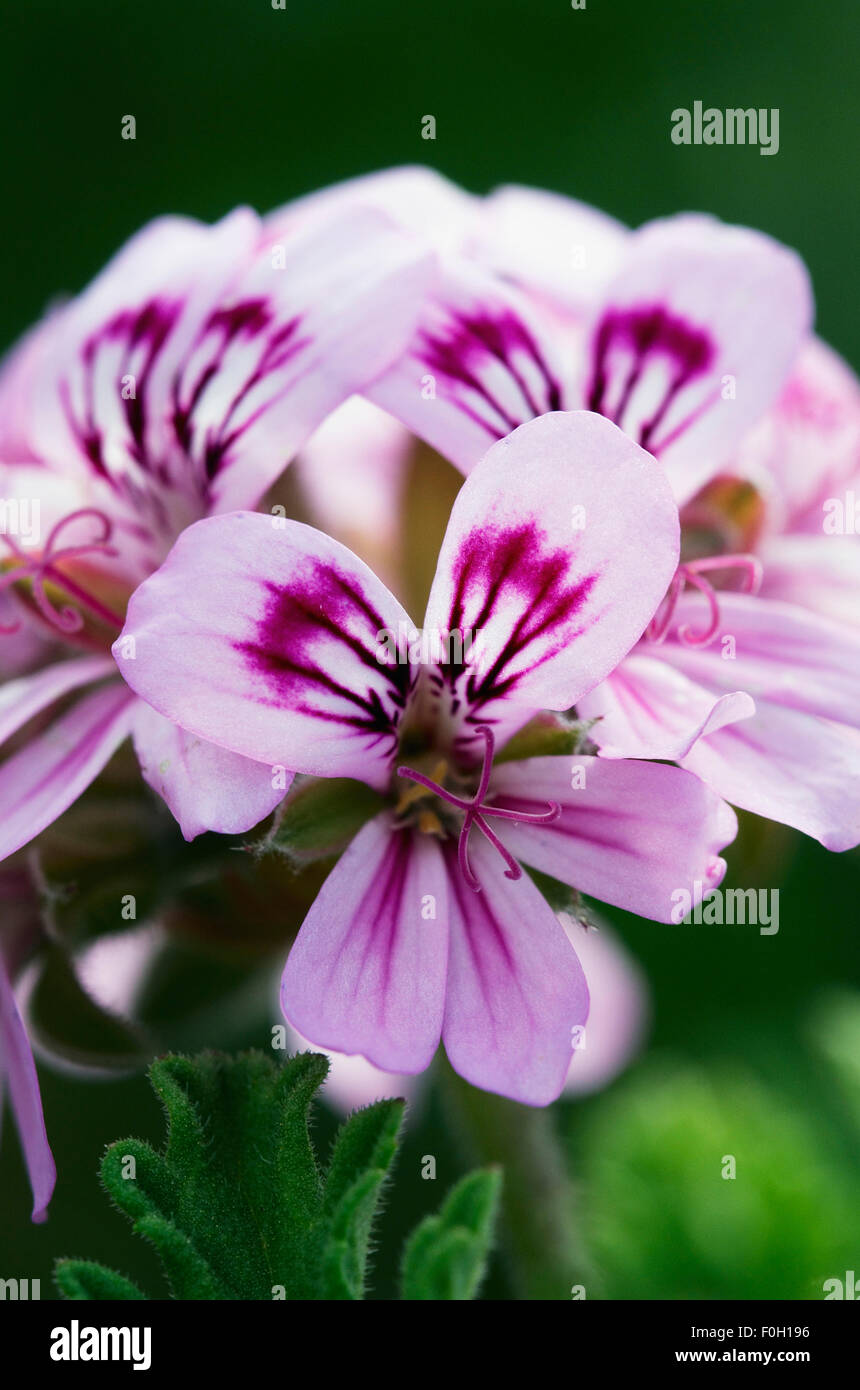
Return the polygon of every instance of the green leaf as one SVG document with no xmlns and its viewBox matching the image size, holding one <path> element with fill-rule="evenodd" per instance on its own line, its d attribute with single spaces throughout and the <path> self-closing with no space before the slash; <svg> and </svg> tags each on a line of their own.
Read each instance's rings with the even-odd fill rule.
<svg viewBox="0 0 860 1390">
<path fill-rule="evenodd" d="M 360 1300 L 364 1295 L 364 1284 L 372 1226 L 383 1187 L 396 1154 L 405 1105 L 403 1100 L 388 1100 L 379 1102 L 353 1114 L 340 1130 L 335 1143 L 325 1185 L 325 1209 L 330 1219 L 330 1233 L 324 1253 L 322 1298 Z M 356 1181 L 351 1180 L 356 1170 L 363 1175 Z"/>
<path fill-rule="evenodd" d="M 474 1298 L 485 1272 L 501 1190 L 501 1172 L 494 1167 L 468 1174 L 449 1194 L 438 1215 L 425 1218 L 408 1239 L 404 1252 L 402 1275 L 402 1298 L 409 1300 L 469 1300 Z"/>
<path fill-rule="evenodd" d="M 134 1283 L 118 1273 L 94 1262 L 71 1259 L 61 1259 L 56 1262 L 54 1273 L 56 1284 L 63 1298 L 76 1301 L 91 1300 L 145 1300 L 147 1296 Z"/>
<path fill-rule="evenodd" d="M 364 783 L 344 778 L 314 779 L 303 780 L 288 796 L 271 832 L 252 848 L 259 854 L 278 852 L 286 856 L 297 868 L 341 853 L 362 826 L 383 807 L 382 798 Z"/>
<path fill-rule="evenodd" d="M 151 1064 L 150 1080 L 165 1109 L 169 1133 L 162 1151 L 138 1139 L 121 1140 L 108 1147 L 101 1165 L 102 1184 L 113 1203 L 156 1250 L 174 1297 L 181 1300 L 364 1299 L 375 1216 L 396 1155 L 406 1102 L 388 1099 L 354 1113 L 339 1130 L 328 1165 L 321 1165 L 309 1137 L 310 1104 L 329 1070 L 326 1056 L 303 1052 L 280 1065 L 259 1051 L 230 1056 L 209 1052 L 194 1057 L 168 1056 Z M 499 1175 L 478 1175 L 478 1186 L 460 1185 L 438 1219 L 457 1240 L 429 1248 L 424 1264 L 426 1284 L 440 1290 L 432 1297 L 471 1297 L 482 1272 Z M 64 1298 L 146 1297 L 118 1275 L 86 1261 L 65 1259 L 57 1265 L 57 1284 Z"/>
</svg>

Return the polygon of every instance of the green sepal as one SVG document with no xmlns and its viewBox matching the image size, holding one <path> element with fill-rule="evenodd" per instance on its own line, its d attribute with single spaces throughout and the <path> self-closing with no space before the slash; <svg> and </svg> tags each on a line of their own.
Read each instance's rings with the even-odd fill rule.
<svg viewBox="0 0 860 1390">
<path fill-rule="evenodd" d="M 287 795 L 270 833 L 250 847 L 255 854 L 280 853 L 298 868 L 340 854 L 366 822 L 384 807 L 383 797 L 362 782 L 345 778 L 310 778 L 303 781 Z"/>
<path fill-rule="evenodd" d="M 592 750 L 588 735 L 597 719 L 576 720 L 560 714 L 541 713 L 516 732 L 498 752 L 495 761 L 501 763 L 547 756 L 577 756 Z"/>
<path fill-rule="evenodd" d="M 501 1192 L 501 1171 L 495 1167 L 472 1172 L 459 1182 L 447 1197 L 438 1215 L 429 1216 L 418 1225 L 405 1244 L 402 1271 L 402 1298 L 408 1300 L 448 1300 L 463 1301 L 473 1299 L 485 1274 Z"/>
</svg>

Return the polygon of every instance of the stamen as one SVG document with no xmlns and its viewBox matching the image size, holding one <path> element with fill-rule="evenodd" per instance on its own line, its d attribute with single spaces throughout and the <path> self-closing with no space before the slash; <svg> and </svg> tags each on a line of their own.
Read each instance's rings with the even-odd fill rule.
<svg viewBox="0 0 860 1390">
<path fill-rule="evenodd" d="M 494 755 L 494 735 L 489 725 L 476 726 L 476 732 L 484 737 L 485 745 L 483 764 L 477 790 L 471 799 L 461 798 L 427 776 L 405 766 L 397 767 L 397 774 L 421 786 L 464 813 L 464 819 L 458 842 L 458 864 L 468 885 L 476 892 L 481 891 L 481 886 L 471 866 L 468 850 L 469 833 L 474 823 L 501 855 L 507 866 L 505 876 L 515 881 L 523 875 L 521 867 L 488 824 L 486 818 L 494 816 L 504 819 L 532 824 L 546 824 L 555 821 L 562 814 L 559 803 L 551 802 L 546 812 L 524 812 L 487 805 L 484 800 L 488 791 Z"/>
<path fill-rule="evenodd" d="M 120 552 L 109 543 L 113 528 L 110 518 L 101 510 L 89 507 L 76 510 L 64 517 L 51 528 L 41 556 L 30 556 L 8 535 L 2 536 L 10 551 L 21 563 L 0 575 L 0 591 L 13 586 L 23 579 L 30 579 L 32 586 L 32 599 L 44 620 L 63 633 L 71 634 L 83 628 L 84 619 L 78 610 L 67 605 L 59 609 L 53 606 L 45 590 L 45 582 L 49 581 L 75 599 L 84 607 L 111 626 L 121 630 L 124 620 L 72 578 L 56 568 L 57 562 L 96 553 L 115 558 Z M 95 517 L 101 525 L 102 533 L 90 542 L 55 549 L 57 539 L 70 523 L 87 516 Z M 10 625 L 0 624 L 0 634 L 11 635 L 20 631 L 20 621 Z"/>
<path fill-rule="evenodd" d="M 706 599 L 709 610 L 709 620 L 706 629 L 696 631 L 686 624 L 678 630 L 679 640 L 689 647 L 706 647 L 718 633 L 720 625 L 720 613 L 717 593 L 703 574 L 713 570 L 740 569 L 742 574 L 742 586 L 737 592 L 755 594 L 760 586 L 763 572 L 760 561 L 752 554 L 730 554 L 699 559 L 680 564 L 669 586 L 661 608 L 646 629 L 646 638 L 656 644 L 662 643 L 668 634 L 676 607 L 685 585 L 690 584 Z"/>
</svg>

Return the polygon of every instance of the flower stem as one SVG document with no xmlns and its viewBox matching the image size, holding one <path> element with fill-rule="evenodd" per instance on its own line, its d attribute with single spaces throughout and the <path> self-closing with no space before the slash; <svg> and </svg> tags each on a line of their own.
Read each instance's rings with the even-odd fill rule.
<svg viewBox="0 0 860 1390">
<path fill-rule="evenodd" d="M 477 1089 L 458 1076 L 443 1055 L 438 1060 L 441 1093 L 455 1134 L 467 1152 L 469 1163 L 499 1163 L 504 1169 L 502 1245 L 516 1296 L 528 1300 L 569 1300 L 573 1285 L 587 1285 L 587 1261 L 576 1223 L 576 1197 L 555 1129 L 552 1109 L 535 1109 Z"/>
</svg>

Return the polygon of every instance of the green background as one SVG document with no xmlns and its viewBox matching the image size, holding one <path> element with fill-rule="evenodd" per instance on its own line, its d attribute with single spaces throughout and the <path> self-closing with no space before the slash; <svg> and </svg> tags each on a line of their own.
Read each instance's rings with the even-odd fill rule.
<svg viewBox="0 0 860 1390">
<path fill-rule="evenodd" d="M 153 215 L 175 210 L 213 220 L 241 201 L 263 210 L 339 178 L 398 163 L 425 162 L 477 192 L 514 180 L 570 193 L 634 225 L 658 214 L 698 208 L 763 229 L 800 250 L 813 274 L 820 332 L 857 367 L 860 361 L 855 240 L 860 193 L 854 153 L 858 126 L 856 7 L 850 0 L 660 4 L 598 0 L 575 12 L 566 0 L 364 0 L 288 0 L 282 12 L 265 0 L 49 4 L 31 0 L 26 6 L 5 5 L 0 56 L 0 162 L 4 207 L 0 346 L 10 343 L 56 295 L 81 288 L 131 232 Z M 646 1219 L 603 1242 L 608 1291 L 618 1296 L 782 1296 L 815 1276 L 840 1274 L 846 1233 L 837 1210 L 814 1198 L 833 1189 L 826 1168 L 833 1162 L 856 1195 L 857 1132 L 850 1099 L 808 1039 L 807 1020 L 832 985 L 858 982 L 856 856 L 833 856 L 798 835 L 748 825 L 730 857 L 731 883 L 781 887 L 781 930 L 764 938 L 748 928 L 664 927 L 616 918 L 653 984 L 655 1015 L 650 1054 L 608 1097 L 557 1110 L 561 1131 L 594 1183 L 594 1209 L 614 1202 L 611 1165 L 625 1135 Z M 50 1222 L 40 1229 L 29 1226 L 26 1184 L 11 1126 L 5 1126 L 0 1171 L 0 1276 L 41 1277 L 46 1296 L 54 1254 L 99 1257 L 146 1281 L 154 1266 L 98 1192 L 94 1168 L 104 1143 L 128 1132 L 159 1138 L 159 1111 L 142 1078 L 92 1085 L 43 1072 L 45 1110 L 61 1176 Z M 738 1075 L 761 1087 L 764 1112 L 747 1143 L 774 1147 L 760 1157 L 758 1210 L 775 1212 L 759 1229 L 749 1260 L 715 1249 L 694 1215 L 714 1204 L 697 1165 L 708 1151 L 708 1106 L 696 1089 L 728 1086 L 729 1130 Z M 386 1234 L 402 1230 L 436 1201 L 462 1166 L 435 1098 L 416 1122 L 386 1220 Z M 780 151 L 774 158 L 747 147 L 676 148 L 669 139 L 671 110 L 700 99 L 707 105 L 780 108 Z M 656 1087 L 672 1114 L 649 1160 L 633 1109 Z M 776 1142 L 766 1106 L 798 1115 L 806 1136 L 796 1153 Z M 426 1151 L 440 1155 L 440 1182 L 426 1185 L 409 1177 Z M 706 1136 L 698 1150 L 683 1117 L 685 1104 L 701 1115 Z M 384 1240 L 378 1292 L 385 1295 L 393 1256 Z M 686 1099 L 671 1078 L 677 1068 L 697 1079 Z M 419 137 L 424 114 L 437 117 L 436 142 Z M 510 1296 L 504 1273 L 496 1268 L 487 1292 Z M 136 115 L 137 140 L 120 139 L 121 119 Z M 643 1276 L 634 1270 L 646 1245 L 655 1252 Z M 688 1211 L 677 1193 L 688 1178 L 692 1184 Z M 817 1244 L 811 1255 L 803 1244 L 814 1225 Z"/>
</svg>

